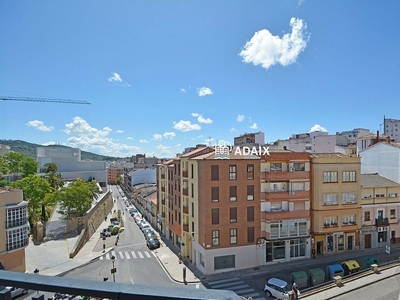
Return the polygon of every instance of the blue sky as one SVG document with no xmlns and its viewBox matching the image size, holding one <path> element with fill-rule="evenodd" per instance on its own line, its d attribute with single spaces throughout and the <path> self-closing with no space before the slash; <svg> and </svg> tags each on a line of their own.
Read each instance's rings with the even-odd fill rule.
<svg viewBox="0 0 400 300">
<path fill-rule="evenodd" d="M 0 96 L 38 97 L 87 101 L 89 105 L 36 102 L 0 101 L 0 139 L 18 139 L 45 145 L 57 143 L 100 154 L 123 157 L 143 153 L 149 156 L 172 157 L 188 147 L 203 143 L 212 145 L 219 140 L 233 141 L 234 137 L 245 133 L 263 131 L 267 142 L 288 138 L 294 133 L 302 133 L 319 128 L 332 134 L 356 128 L 367 128 L 374 132 L 380 129 L 383 117 L 400 119 L 400 17 L 400 0 L 376 1 L 313 0 L 227 1 L 17 1 L 1 0 L 0 5 Z"/>
</svg>

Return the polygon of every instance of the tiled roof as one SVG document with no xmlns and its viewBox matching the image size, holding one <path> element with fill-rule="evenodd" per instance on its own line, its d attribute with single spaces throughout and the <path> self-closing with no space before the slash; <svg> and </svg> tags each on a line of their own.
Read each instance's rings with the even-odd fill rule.
<svg viewBox="0 0 400 300">
<path fill-rule="evenodd" d="M 320 157 L 348 157 L 347 155 L 340 153 L 311 153 L 310 156 L 313 157 L 317 158 Z"/>
<path fill-rule="evenodd" d="M 364 187 L 383 187 L 396 186 L 400 186 L 400 184 L 397 183 L 382 176 L 377 173 L 373 173 L 371 174 L 361 174 L 361 186 Z"/>
</svg>

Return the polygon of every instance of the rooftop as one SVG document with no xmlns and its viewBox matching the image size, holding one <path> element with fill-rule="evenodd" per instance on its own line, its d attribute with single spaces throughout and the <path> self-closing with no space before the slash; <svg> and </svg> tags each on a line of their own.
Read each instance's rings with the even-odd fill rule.
<svg viewBox="0 0 400 300">
<path fill-rule="evenodd" d="M 377 173 L 372 173 L 370 174 L 361 174 L 361 186 L 364 187 L 383 187 L 396 186 L 400 186 L 400 184 L 397 183 L 382 176 Z"/>
</svg>

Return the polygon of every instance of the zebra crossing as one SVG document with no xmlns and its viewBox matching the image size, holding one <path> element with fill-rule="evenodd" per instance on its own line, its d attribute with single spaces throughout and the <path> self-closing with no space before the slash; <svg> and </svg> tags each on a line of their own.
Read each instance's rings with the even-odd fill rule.
<svg viewBox="0 0 400 300">
<path fill-rule="evenodd" d="M 261 294 L 257 292 L 247 284 L 238 278 L 228 278 L 230 279 L 225 279 L 208 282 L 208 286 L 209 284 L 212 289 L 230 290 L 236 293 L 237 295 L 242 296 L 246 298 L 253 297 L 251 298 L 255 300 L 258 299 L 265 299 L 265 297 Z"/>
<path fill-rule="evenodd" d="M 145 251 L 126 251 L 120 250 L 122 251 L 112 251 L 103 255 L 98 258 L 101 260 L 110 260 L 113 255 L 115 259 L 136 259 L 151 258 L 157 256 L 153 253 L 155 252 Z"/>
</svg>

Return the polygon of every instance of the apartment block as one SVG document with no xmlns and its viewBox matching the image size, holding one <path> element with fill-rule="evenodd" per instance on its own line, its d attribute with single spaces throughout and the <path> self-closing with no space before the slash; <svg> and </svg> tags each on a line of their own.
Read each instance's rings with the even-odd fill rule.
<svg viewBox="0 0 400 300">
<path fill-rule="evenodd" d="M 396 243 L 400 242 L 400 227 L 399 223 L 400 211 L 400 184 L 386 178 L 376 173 L 371 174 L 361 174 L 361 195 L 362 217 L 362 226 L 360 232 L 360 249 L 373 248 L 386 245 L 389 243 Z"/>
<path fill-rule="evenodd" d="M 361 227 L 361 203 L 360 199 L 361 185 L 361 165 L 359 157 L 349 157 L 343 154 L 336 153 L 329 154 L 311 154 L 311 180 L 312 184 L 311 217 L 312 222 L 311 227 L 312 234 L 311 245 L 317 255 L 339 253 L 346 251 L 354 250 L 359 248 L 359 234 Z"/>
<path fill-rule="evenodd" d="M 234 146 L 238 146 L 255 145 L 264 145 L 265 141 L 265 137 L 264 132 L 260 132 L 262 131 L 255 133 L 246 133 L 237 137 L 234 137 Z"/>
<path fill-rule="evenodd" d="M 294 259 L 305 258 L 310 257 L 310 201 L 311 197 L 310 182 L 311 177 L 310 166 L 310 154 L 303 152 L 282 151 L 280 152 L 271 152 L 267 155 L 261 156 L 261 160 L 260 171 L 261 171 L 260 182 L 261 214 L 261 234 L 257 241 L 260 250 L 258 252 L 260 265 L 264 265 L 271 262 L 288 261 Z"/>
<path fill-rule="evenodd" d="M 0 223 L 0 261 L 6 270 L 20 272 L 26 272 L 25 259 L 25 248 L 28 244 L 29 240 L 29 226 L 27 214 L 27 209 L 28 203 L 23 200 L 23 190 L 7 188 L 0 188 L 0 218 L 5 221 Z"/>
<path fill-rule="evenodd" d="M 119 176 L 124 174 L 124 170 L 123 166 L 113 167 L 115 166 L 109 166 L 107 169 L 107 178 L 108 184 L 117 184 L 117 179 Z"/>
<path fill-rule="evenodd" d="M 383 122 L 384 128 L 384 134 L 393 138 L 395 142 L 400 142 L 400 120 L 398 119 L 392 119 L 384 117 L 384 124 Z"/>
</svg>

